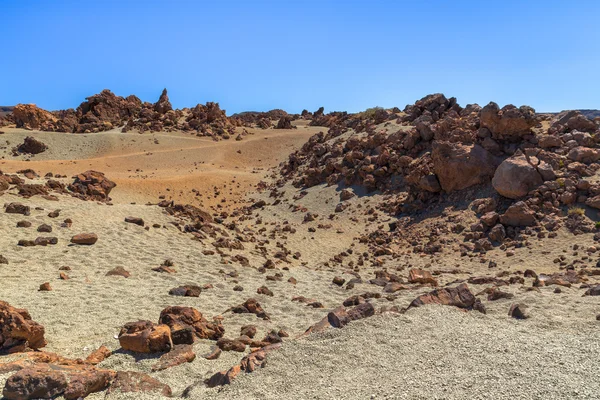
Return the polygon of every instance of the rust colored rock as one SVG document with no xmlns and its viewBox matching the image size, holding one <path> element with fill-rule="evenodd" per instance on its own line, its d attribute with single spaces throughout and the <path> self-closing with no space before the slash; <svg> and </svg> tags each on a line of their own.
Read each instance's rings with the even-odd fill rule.
<svg viewBox="0 0 600 400">
<path fill-rule="evenodd" d="M 337 276 L 333 278 L 332 283 L 333 283 L 338 286 L 342 286 L 345 282 L 345 279 L 341 277 Z"/>
<path fill-rule="evenodd" d="M 85 362 L 94 365 L 96 365 L 100 363 L 110 356 L 113 353 L 105 346 L 101 346 L 101 347 L 94 351 L 86 358 Z"/>
<path fill-rule="evenodd" d="M 495 190 L 503 196 L 512 199 L 516 199 L 524 196 L 532 190 L 541 185 L 544 180 L 538 171 L 537 164 L 541 162 L 534 157 L 528 159 L 525 155 L 520 154 L 504 160 L 497 169 L 492 180 L 492 184 Z"/>
<path fill-rule="evenodd" d="M 121 347 L 126 350 L 142 353 L 152 353 L 168 351 L 173 347 L 171 336 L 171 331 L 169 326 L 163 324 L 157 325 L 149 321 L 138 321 L 128 323 L 122 328 L 118 336 Z"/>
<path fill-rule="evenodd" d="M 350 322 L 356 320 L 366 318 L 374 315 L 375 311 L 374 306 L 370 303 L 363 303 L 351 309 L 343 309 L 331 311 L 328 315 L 328 320 L 331 326 L 336 328 L 340 328 L 346 325 Z"/>
<path fill-rule="evenodd" d="M 508 105 L 500 109 L 496 103 L 491 102 L 480 110 L 480 121 L 481 127 L 487 128 L 492 134 L 492 138 L 513 141 L 517 141 L 525 135 L 530 134 L 532 129 L 538 122 L 534 109 L 527 106 L 522 106 L 518 108 L 512 105 Z"/>
<path fill-rule="evenodd" d="M 83 233 L 75 235 L 71 238 L 71 243 L 82 245 L 92 245 L 96 243 L 98 239 L 98 236 L 94 233 Z"/>
<path fill-rule="evenodd" d="M 47 150 L 48 146 L 42 142 L 32 137 L 29 136 L 25 138 L 23 143 L 18 147 L 18 151 L 22 153 L 33 154 L 38 154 L 43 152 Z"/>
<path fill-rule="evenodd" d="M 74 177 L 74 182 L 68 186 L 68 190 L 72 192 L 74 196 L 85 200 L 110 201 L 109 194 L 116 184 L 105 177 L 104 173 L 91 170 L 89 170 Z"/>
<path fill-rule="evenodd" d="M 109 394 L 114 393 L 158 393 L 166 397 L 172 397 L 172 391 L 169 386 L 146 374 L 132 371 L 118 371 L 116 376 L 107 393 Z"/>
<path fill-rule="evenodd" d="M 13 352 L 26 348 L 37 349 L 47 346 L 44 337 L 45 331 L 43 326 L 32 320 L 28 312 L 23 309 L 18 309 L 11 306 L 7 302 L 0 301 L 0 351 Z"/>
<path fill-rule="evenodd" d="M 411 283 L 428 284 L 434 286 L 438 286 L 438 282 L 432 275 L 429 271 L 424 270 L 420 269 L 410 269 L 409 274 L 408 281 Z"/>
<path fill-rule="evenodd" d="M 461 284 L 453 288 L 447 288 L 437 289 L 429 293 L 420 296 L 413 300 L 409 306 L 409 307 L 418 307 L 423 305 L 432 304 L 448 305 L 466 309 L 471 309 L 475 303 L 475 297 L 466 284 Z"/>
<path fill-rule="evenodd" d="M 57 118 L 49 112 L 40 108 L 33 104 L 19 104 L 14 107 L 12 114 L 17 128 L 23 128 L 33 130 L 53 130 L 52 126 L 57 120 Z"/>
<path fill-rule="evenodd" d="M 290 116 L 282 116 L 279 120 L 275 129 L 293 129 L 294 127 L 293 125 L 292 127 L 291 121 L 292 121 Z"/>
<path fill-rule="evenodd" d="M 38 237 L 34 240 L 34 244 L 37 246 L 41 246 L 54 245 L 58 243 L 58 238 L 56 237 Z"/>
<path fill-rule="evenodd" d="M 106 273 L 106 276 L 120 276 L 125 278 L 129 278 L 131 275 L 132 274 L 123 268 L 124 267 L 118 266 L 120 267 L 115 267 L 115 268 L 111 270 Z"/>
<path fill-rule="evenodd" d="M 499 289 L 494 287 L 489 291 L 488 296 L 488 301 L 493 301 L 501 299 L 510 299 L 514 297 L 514 294 L 502 291 Z"/>
<path fill-rule="evenodd" d="M 169 352 L 160 357 L 159 361 L 155 364 L 151 368 L 153 372 L 164 370 L 172 367 L 180 365 L 187 362 L 192 362 L 196 358 L 196 354 L 195 354 L 191 345 L 175 345 L 173 349 Z"/>
<path fill-rule="evenodd" d="M 224 333 L 224 329 L 220 321 L 210 322 L 205 319 L 199 311 L 191 307 L 175 306 L 170 306 L 161 311 L 159 323 L 164 324 L 170 327 L 174 344 L 192 344 L 195 338 L 216 340 L 222 337 Z"/>
</svg>

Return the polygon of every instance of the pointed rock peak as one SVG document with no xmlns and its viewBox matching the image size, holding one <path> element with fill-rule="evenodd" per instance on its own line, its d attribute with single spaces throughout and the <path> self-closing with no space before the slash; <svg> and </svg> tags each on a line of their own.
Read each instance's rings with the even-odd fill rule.
<svg viewBox="0 0 600 400">
<path fill-rule="evenodd" d="M 163 114 L 173 109 L 168 97 L 167 92 L 167 88 L 163 89 L 162 93 L 159 99 L 155 104 L 154 106 L 154 110 L 159 113 Z"/>
</svg>

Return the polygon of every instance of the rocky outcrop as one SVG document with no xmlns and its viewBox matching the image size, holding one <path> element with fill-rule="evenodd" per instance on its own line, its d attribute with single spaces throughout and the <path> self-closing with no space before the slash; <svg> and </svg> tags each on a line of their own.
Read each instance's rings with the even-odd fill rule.
<svg viewBox="0 0 600 400">
<path fill-rule="evenodd" d="M 104 173 L 91 170 L 86 171 L 73 177 L 74 179 L 73 183 L 68 185 L 68 190 L 71 191 L 74 196 L 84 200 L 109 201 L 110 199 L 109 195 L 111 191 L 117 184 L 105 177 Z"/>
<path fill-rule="evenodd" d="M 522 106 L 518 108 L 512 105 L 508 105 L 500 109 L 496 103 L 491 102 L 480 111 L 480 123 L 482 128 L 488 129 L 491 133 L 494 139 L 498 139 L 512 141 L 516 141 L 531 133 L 531 129 L 539 123 L 533 108 L 526 106 Z"/>
<path fill-rule="evenodd" d="M 23 128 L 33 130 L 40 130 L 53 131 L 57 120 L 57 118 L 49 112 L 40 108 L 33 104 L 19 104 L 14 107 L 12 114 L 17 128 Z"/>
<path fill-rule="evenodd" d="M 162 93 L 159 99 L 154 105 L 154 111 L 161 114 L 164 114 L 169 111 L 173 110 L 172 106 L 169 100 L 169 98 L 167 94 L 167 89 L 165 88 Z"/>
<path fill-rule="evenodd" d="M 170 327 L 172 339 L 174 344 L 193 344 L 196 338 L 216 340 L 222 337 L 224 333 L 224 329 L 220 321 L 210 322 L 204 318 L 200 312 L 192 307 L 174 306 L 170 306 L 161 311 L 159 323 Z"/>
</svg>

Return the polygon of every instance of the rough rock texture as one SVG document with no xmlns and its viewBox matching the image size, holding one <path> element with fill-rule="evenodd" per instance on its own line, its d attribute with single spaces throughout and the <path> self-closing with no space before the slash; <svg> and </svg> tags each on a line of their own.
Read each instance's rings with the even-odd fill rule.
<svg viewBox="0 0 600 400">
<path fill-rule="evenodd" d="M 477 300 L 466 284 L 464 283 L 452 288 L 447 288 L 437 289 L 427 294 L 421 295 L 411 302 L 410 307 L 418 307 L 423 305 L 432 304 L 450 305 L 466 309 L 471 309 Z"/>
<path fill-rule="evenodd" d="M 532 190 L 543 183 L 542 177 L 533 163 L 528 161 L 527 157 L 522 154 L 504 160 L 496 170 L 491 183 L 498 193 L 507 198 L 516 199 L 524 196 Z"/>
<path fill-rule="evenodd" d="M 45 331 L 43 326 L 32 320 L 27 310 L 14 308 L 6 302 L 0 301 L 0 352 L 10 352 L 23 351 L 28 348 L 33 349 L 38 349 L 46 346 L 46 342 L 44 337 Z"/>
<path fill-rule="evenodd" d="M 17 128 L 22 128 L 34 130 L 53 130 L 53 125 L 57 120 L 57 118 L 49 112 L 37 107 L 33 104 L 19 104 L 14 107 L 12 114 Z"/>
<path fill-rule="evenodd" d="M 487 182 L 494 174 L 496 167 L 497 161 L 489 152 L 479 145 L 466 145 L 457 143 L 443 142 L 434 142 L 431 156 L 435 173 L 443 190 L 447 192 L 464 189 L 474 185 Z"/>
<path fill-rule="evenodd" d="M 76 197 L 86 200 L 109 201 L 110 199 L 109 194 L 116 184 L 105 177 L 104 173 L 91 170 L 85 172 L 74 176 L 74 182 L 67 187 Z"/>
<path fill-rule="evenodd" d="M 48 146 L 42 142 L 32 137 L 27 136 L 22 144 L 18 146 L 18 151 L 21 153 L 34 154 L 38 154 L 43 152 L 47 150 Z"/>
<path fill-rule="evenodd" d="M 167 89 L 165 88 L 162 93 L 159 99 L 154 105 L 154 111 L 155 111 L 161 114 L 164 114 L 169 111 L 173 110 L 172 106 L 169 100 L 169 98 L 167 94 Z"/>
<path fill-rule="evenodd" d="M 499 139 L 516 141 L 526 135 L 531 133 L 531 129 L 538 124 L 534 108 L 526 106 L 522 106 L 518 108 L 512 105 L 508 105 L 500 109 L 496 103 L 491 102 L 486 106 L 482 108 L 480 115 L 480 121 L 481 127 L 489 129 L 492 133 L 492 137 Z"/>
<path fill-rule="evenodd" d="M 175 306 L 170 306 L 161 311 L 159 323 L 167 325 L 170 329 L 172 338 L 174 344 L 192 344 L 196 338 L 216 340 L 222 337 L 224 333 L 224 329 L 220 321 L 210 322 L 205 319 L 199 311 L 191 307 Z"/>
<path fill-rule="evenodd" d="M 169 351 L 173 346 L 171 338 L 171 331 L 169 326 L 163 324 L 157 325 L 149 321 L 139 321 L 128 323 L 122 328 L 118 336 L 121 347 L 126 350 L 142 353 L 154 353 L 158 352 Z"/>
<path fill-rule="evenodd" d="M 172 391 L 169 386 L 146 374 L 137 372 L 127 371 L 118 371 L 116 376 L 108 391 L 108 394 L 115 393 L 155 393 L 160 394 L 166 397 L 172 397 Z"/>
<path fill-rule="evenodd" d="M 535 212 L 523 201 L 519 201 L 508 208 L 504 214 L 500 216 L 500 222 L 505 225 L 514 226 L 531 226 L 536 224 Z"/>
</svg>

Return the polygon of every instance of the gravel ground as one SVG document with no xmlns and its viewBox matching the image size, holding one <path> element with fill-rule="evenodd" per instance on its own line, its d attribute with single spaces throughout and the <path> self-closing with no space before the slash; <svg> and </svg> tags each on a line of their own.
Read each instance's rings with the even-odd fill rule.
<svg viewBox="0 0 600 400">
<path fill-rule="evenodd" d="M 577 320 L 570 324 L 548 325 L 539 320 L 518 321 L 498 315 L 492 316 L 440 306 L 432 306 L 409 311 L 406 315 L 382 315 L 353 323 L 345 328 L 286 344 L 282 350 L 271 355 L 267 367 L 252 374 L 242 375 L 229 386 L 219 390 L 198 389 L 190 398 L 299 399 L 597 399 L 600 395 L 600 381 L 597 377 L 600 351 L 600 334 L 594 321 Z"/>
</svg>

